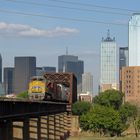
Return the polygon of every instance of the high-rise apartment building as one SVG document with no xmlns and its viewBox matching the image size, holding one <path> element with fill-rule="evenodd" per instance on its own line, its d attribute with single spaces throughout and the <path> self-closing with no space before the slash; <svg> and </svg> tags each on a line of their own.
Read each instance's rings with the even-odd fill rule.
<svg viewBox="0 0 140 140">
<path fill-rule="evenodd" d="M 129 66 L 140 66 L 140 13 L 134 13 L 129 21 Z"/>
<path fill-rule="evenodd" d="M 119 70 L 118 63 L 118 52 L 117 45 L 114 37 L 113 40 L 110 36 L 110 34 L 108 30 L 107 38 L 102 38 L 101 47 L 101 76 L 100 87 L 101 91 L 103 91 L 111 88 L 116 89 L 118 89 L 118 79 L 119 75 L 118 74 Z"/>
<path fill-rule="evenodd" d="M 15 57 L 15 65 L 14 80 L 14 91 L 16 94 L 27 91 L 28 89 L 28 85 L 31 77 L 36 75 L 36 57 Z"/>
<path fill-rule="evenodd" d="M 122 92 L 126 93 L 125 94 L 124 99 L 124 101 L 133 103 L 139 106 L 140 108 L 140 66 L 131 66 L 129 67 L 123 67 L 121 73 L 121 82 Z"/>
<path fill-rule="evenodd" d="M 90 73 L 86 73 L 82 74 L 82 93 L 86 93 L 92 95 L 93 95 L 93 75 Z"/>
<path fill-rule="evenodd" d="M 0 53 L 0 83 L 2 83 L 2 57 Z"/>
<path fill-rule="evenodd" d="M 78 91 L 79 92 L 81 92 L 82 88 L 81 90 L 82 84 L 82 75 L 84 72 L 84 62 L 82 60 L 78 60 L 78 56 L 68 55 L 62 55 L 58 57 L 58 72 L 73 72 L 75 75 L 77 79 Z"/>
<path fill-rule="evenodd" d="M 4 86 L 5 92 L 6 94 L 10 94 L 13 93 L 14 89 L 13 90 L 14 85 L 13 87 L 14 83 L 13 85 L 14 79 L 14 68 L 9 67 L 5 67 L 7 68 L 4 68 Z"/>
</svg>

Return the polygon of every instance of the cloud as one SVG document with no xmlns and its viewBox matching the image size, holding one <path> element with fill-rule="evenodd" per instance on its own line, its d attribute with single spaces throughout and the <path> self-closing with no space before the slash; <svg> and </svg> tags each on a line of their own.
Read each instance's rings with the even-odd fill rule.
<svg viewBox="0 0 140 140">
<path fill-rule="evenodd" d="M 53 29 L 48 30 L 44 29 L 35 28 L 31 26 L 27 25 L 19 24 L 9 24 L 4 22 L 0 22 L 0 36 L 8 36 L 13 37 L 11 36 L 16 37 L 14 36 L 21 37 L 50 37 L 54 38 L 52 37 L 66 36 L 72 34 L 78 33 L 80 31 L 77 29 L 71 28 L 61 27 L 57 27 Z"/>
</svg>

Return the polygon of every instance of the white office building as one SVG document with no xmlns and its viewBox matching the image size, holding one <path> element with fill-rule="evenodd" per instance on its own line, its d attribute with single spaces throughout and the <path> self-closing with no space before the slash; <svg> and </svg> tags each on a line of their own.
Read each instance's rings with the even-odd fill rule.
<svg viewBox="0 0 140 140">
<path fill-rule="evenodd" d="M 104 88 L 100 90 L 103 91 L 105 87 L 105 90 L 109 88 L 113 88 L 117 89 L 118 83 L 118 76 L 119 78 L 118 73 L 119 73 L 118 58 L 118 52 L 117 45 L 114 37 L 113 40 L 110 36 L 110 34 L 108 30 L 107 38 L 102 38 L 101 47 L 101 72 L 100 87 L 102 88 Z M 114 86 L 115 84 L 116 88 Z"/>
<path fill-rule="evenodd" d="M 134 13 L 129 21 L 129 66 L 140 66 L 140 13 Z"/>
<path fill-rule="evenodd" d="M 88 94 L 93 95 L 93 75 L 90 73 L 86 73 L 82 74 L 82 93 L 84 93 Z"/>
</svg>

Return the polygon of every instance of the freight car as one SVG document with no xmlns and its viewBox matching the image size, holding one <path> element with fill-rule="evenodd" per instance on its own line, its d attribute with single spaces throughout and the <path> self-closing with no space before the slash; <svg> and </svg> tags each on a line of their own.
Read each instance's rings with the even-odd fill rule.
<svg viewBox="0 0 140 140">
<path fill-rule="evenodd" d="M 29 83 L 29 88 L 28 93 L 29 95 L 29 99 L 36 100 L 42 100 L 61 101 L 65 101 L 65 102 L 69 100 L 69 87 L 66 86 L 66 85 L 59 83 L 54 83 L 50 81 L 46 81 L 46 79 L 44 77 L 40 76 L 35 76 L 33 77 L 32 77 Z"/>
</svg>

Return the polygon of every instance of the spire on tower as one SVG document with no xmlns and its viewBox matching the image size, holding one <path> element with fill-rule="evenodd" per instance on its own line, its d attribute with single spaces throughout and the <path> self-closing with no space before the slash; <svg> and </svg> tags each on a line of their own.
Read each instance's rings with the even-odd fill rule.
<svg viewBox="0 0 140 140">
<path fill-rule="evenodd" d="M 66 47 L 66 55 L 68 55 L 68 47 Z"/>
<path fill-rule="evenodd" d="M 107 38 L 110 38 L 110 30 L 108 28 L 107 33 Z"/>
</svg>

